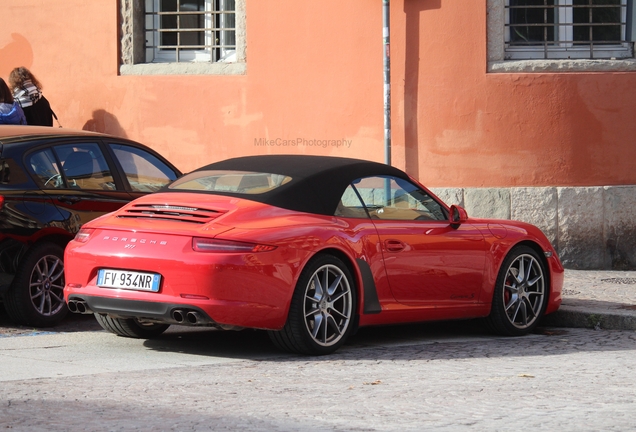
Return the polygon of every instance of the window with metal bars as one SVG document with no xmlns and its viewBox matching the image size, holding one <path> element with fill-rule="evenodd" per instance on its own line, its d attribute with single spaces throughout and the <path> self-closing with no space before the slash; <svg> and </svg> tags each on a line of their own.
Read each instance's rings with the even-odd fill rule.
<svg viewBox="0 0 636 432">
<path fill-rule="evenodd" d="M 146 0 L 145 24 L 146 30 L 146 62 L 206 62 L 235 61 L 236 51 L 235 0 Z"/>
<path fill-rule="evenodd" d="M 506 59 L 617 59 L 633 57 L 633 43 L 629 40 L 631 29 L 631 0 L 506 0 L 505 49 Z"/>
</svg>

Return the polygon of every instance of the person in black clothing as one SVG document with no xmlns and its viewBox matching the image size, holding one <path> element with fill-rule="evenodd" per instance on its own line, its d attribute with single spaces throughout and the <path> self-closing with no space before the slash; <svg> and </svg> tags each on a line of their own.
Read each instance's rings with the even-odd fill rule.
<svg viewBox="0 0 636 432">
<path fill-rule="evenodd" d="M 18 101 L 24 112 L 28 126 L 29 125 L 53 126 L 53 120 L 54 114 L 47 99 L 42 95 L 42 86 L 33 74 L 25 67 L 17 67 L 10 73 L 9 82 L 13 90 L 13 97 Z"/>
</svg>

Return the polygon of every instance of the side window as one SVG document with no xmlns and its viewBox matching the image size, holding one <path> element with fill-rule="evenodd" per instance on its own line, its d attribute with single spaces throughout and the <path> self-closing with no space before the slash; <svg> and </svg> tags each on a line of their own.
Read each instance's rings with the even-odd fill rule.
<svg viewBox="0 0 636 432">
<path fill-rule="evenodd" d="M 110 146 L 114 154 L 122 168 L 127 179 L 131 187 L 132 191 L 145 193 L 154 192 L 176 179 L 177 175 L 172 169 L 159 159 L 150 153 L 142 149 L 136 147 L 120 144 L 111 143 Z"/>
<path fill-rule="evenodd" d="M 66 179 L 67 187 L 71 189 L 102 190 L 116 190 L 114 181 L 107 163 L 97 143 L 83 143 L 81 144 L 73 144 L 53 146 L 54 150 L 62 164 L 62 171 Z"/>
<path fill-rule="evenodd" d="M 342 196 L 334 214 L 335 216 L 351 218 L 368 218 L 368 215 L 353 186 L 349 185 Z"/>
<path fill-rule="evenodd" d="M 47 149 L 35 152 L 30 155 L 27 163 L 29 164 L 32 170 L 46 189 L 65 188 L 64 180 L 57 162 L 53 153 L 50 149 Z"/>
<path fill-rule="evenodd" d="M 353 183 L 369 212 L 371 218 L 389 220 L 447 220 L 445 212 L 442 206 L 423 190 L 411 182 L 400 178 L 384 176 L 375 176 L 361 179 Z"/>
</svg>

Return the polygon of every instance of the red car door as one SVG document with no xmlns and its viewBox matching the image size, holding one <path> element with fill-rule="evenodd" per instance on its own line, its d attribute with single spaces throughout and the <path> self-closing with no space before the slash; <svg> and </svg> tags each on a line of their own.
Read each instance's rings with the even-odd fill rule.
<svg viewBox="0 0 636 432">
<path fill-rule="evenodd" d="M 385 266 L 391 289 L 396 300 L 405 304 L 425 304 L 444 306 L 452 306 L 464 303 L 474 303 L 478 301 L 483 281 L 486 247 L 483 235 L 475 228 L 469 224 L 464 224 L 454 229 L 448 222 L 430 221 L 373 220 L 381 240 Z"/>
<path fill-rule="evenodd" d="M 449 224 L 445 208 L 419 186 L 402 178 L 382 177 L 371 177 L 360 180 L 355 187 L 368 210 L 379 235 L 387 274 L 392 293 L 397 301 L 405 304 L 447 307 L 478 302 L 481 293 L 487 246 L 483 234 L 468 222 L 458 226 Z"/>
</svg>

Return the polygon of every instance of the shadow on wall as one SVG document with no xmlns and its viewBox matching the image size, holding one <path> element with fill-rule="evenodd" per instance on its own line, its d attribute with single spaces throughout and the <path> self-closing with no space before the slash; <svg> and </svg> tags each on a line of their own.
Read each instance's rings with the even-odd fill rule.
<svg viewBox="0 0 636 432">
<path fill-rule="evenodd" d="M 11 36 L 12 40 L 7 44 L 0 48 L 0 76 L 7 78 L 12 70 L 16 67 L 20 66 L 24 66 L 30 69 L 33 63 L 33 51 L 30 43 L 23 35 L 16 33 L 12 33 Z"/>
<path fill-rule="evenodd" d="M 418 111 L 420 50 L 421 30 L 420 16 L 424 11 L 441 8 L 441 0 L 418 0 L 404 2 L 404 12 L 406 17 L 405 32 L 406 47 L 405 56 L 405 68 L 404 109 L 405 151 L 406 171 L 415 178 L 419 178 L 419 136 L 418 125 L 419 115 Z"/>
<path fill-rule="evenodd" d="M 83 125 L 82 130 L 104 133 L 124 138 L 128 138 L 125 131 L 121 126 L 117 118 L 112 114 L 104 110 L 100 109 L 92 112 L 92 118 L 90 119 Z"/>
</svg>

